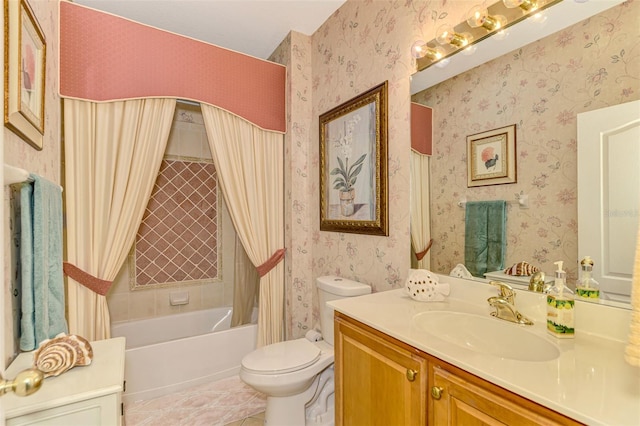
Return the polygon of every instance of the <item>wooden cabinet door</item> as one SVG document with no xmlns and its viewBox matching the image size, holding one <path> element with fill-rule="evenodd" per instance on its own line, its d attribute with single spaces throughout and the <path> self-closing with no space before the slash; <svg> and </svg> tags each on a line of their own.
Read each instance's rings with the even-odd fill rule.
<svg viewBox="0 0 640 426">
<path fill-rule="evenodd" d="M 489 388 L 477 385 L 437 366 L 431 366 L 432 372 L 432 381 L 430 391 L 430 423 L 437 426 L 452 425 L 478 426 L 483 425 L 516 425 L 521 426 L 575 424 L 572 420 L 539 406 L 523 398 L 515 396 L 509 392 L 499 387 Z M 520 398 L 514 402 L 514 397 Z M 477 378 L 478 384 L 482 381 Z"/>
<path fill-rule="evenodd" d="M 380 333 L 363 325 L 355 325 L 337 317 L 335 326 L 336 425 L 353 426 L 377 426 L 426 425 L 427 360 L 408 347 L 397 345 L 388 338 L 384 339 Z"/>
</svg>

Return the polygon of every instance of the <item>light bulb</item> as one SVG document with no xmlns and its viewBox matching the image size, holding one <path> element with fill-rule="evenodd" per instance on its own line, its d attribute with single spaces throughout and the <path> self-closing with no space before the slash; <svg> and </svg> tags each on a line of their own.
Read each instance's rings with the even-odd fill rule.
<svg viewBox="0 0 640 426">
<path fill-rule="evenodd" d="M 444 56 L 444 52 L 439 48 L 435 48 L 429 47 L 423 40 L 418 40 L 412 45 L 411 50 L 412 56 L 417 59 L 421 58 L 426 57 L 432 61 L 436 61 L 440 59 Z"/>
<path fill-rule="evenodd" d="M 488 16 L 488 10 L 477 6 L 471 9 L 468 14 L 470 16 L 467 20 L 468 25 L 474 28 L 481 26 L 485 17 Z"/>
<path fill-rule="evenodd" d="M 524 11 L 529 12 L 538 9 L 538 4 L 537 0 L 502 0 L 504 5 L 508 8 L 513 8 L 520 7 Z"/>
<path fill-rule="evenodd" d="M 501 15 L 492 16 L 488 14 L 488 10 L 476 6 L 470 10 L 469 14 L 469 18 L 467 20 L 468 25 L 473 28 L 482 27 L 491 32 L 499 29 L 506 25 L 507 21 L 505 17 Z"/>
<path fill-rule="evenodd" d="M 427 47 L 425 42 L 422 40 L 416 40 L 411 47 L 411 56 L 417 59 L 421 58 L 425 56 L 425 51 Z"/>
<path fill-rule="evenodd" d="M 438 29 L 436 39 L 437 42 L 442 45 L 446 45 L 449 44 L 459 48 L 468 45 L 471 39 L 470 35 L 464 34 L 460 34 L 456 33 L 452 27 L 447 25 L 443 25 Z"/>
<path fill-rule="evenodd" d="M 434 48 L 426 47 L 424 56 L 431 60 L 432 62 L 440 60 L 444 56 L 444 52 L 439 48 Z"/>
</svg>

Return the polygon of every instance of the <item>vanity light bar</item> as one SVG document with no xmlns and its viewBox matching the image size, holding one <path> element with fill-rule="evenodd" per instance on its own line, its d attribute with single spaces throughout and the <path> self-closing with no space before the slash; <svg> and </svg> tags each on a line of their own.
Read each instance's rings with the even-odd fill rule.
<svg viewBox="0 0 640 426">
<path fill-rule="evenodd" d="M 490 21 L 494 17 L 500 17 L 500 25 L 480 25 L 473 27 L 466 21 L 460 23 L 453 28 L 453 33 L 457 35 L 465 35 L 466 43 L 454 43 L 442 44 L 438 40 L 442 38 L 438 33 L 435 38 L 424 44 L 423 51 L 434 51 L 437 49 L 442 55 L 428 55 L 416 58 L 416 71 L 421 71 L 473 45 L 486 38 L 505 30 L 505 29 L 558 3 L 564 0 L 539 0 L 535 1 L 529 0 L 522 1 L 512 0 L 501 0 L 487 7 L 487 16 Z M 504 5 L 508 3 L 510 7 Z"/>
</svg>

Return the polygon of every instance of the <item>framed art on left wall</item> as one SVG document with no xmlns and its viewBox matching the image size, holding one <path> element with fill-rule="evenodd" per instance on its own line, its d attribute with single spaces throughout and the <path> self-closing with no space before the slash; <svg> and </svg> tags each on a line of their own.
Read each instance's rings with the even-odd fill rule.
<svg viewBox="0 0 640 426">
<path fill-rule="evenodd" d="M 5 66 L 4 70 L 5 94 L 5 103 L 4 118 L 5 126 L 11 130 L 35 148 L 41 150 L 43 146 L 45 108 L 45 79 L 46 45 L 44 34 L 27 0 L 4 0 L 5 23 L 4 28 L 5 50 Z"/>
</svg>

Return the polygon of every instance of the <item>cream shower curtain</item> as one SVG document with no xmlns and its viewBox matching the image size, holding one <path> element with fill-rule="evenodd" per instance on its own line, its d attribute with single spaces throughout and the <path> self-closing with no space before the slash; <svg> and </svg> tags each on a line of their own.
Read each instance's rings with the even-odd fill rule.
<svg viewBox="0 0 640 426">
<path fill-rule="evenodd" d="M 67 262 L 82 271 L 68 278 L 68 312 L 70 333 L 78 334 L 90 340 L 110 338 L 110 320 L 105 294 L 123 263 L 134 240 L 156 178 L 165 149 L 176 103 L 175 99 L 149 99 L 99 103 L 70 99 L 64 99 L 65 160 L 65 185 Z"/>
<path fill-rule="evenodd" d="M 430 231 L 430 211 L 429 207 L 430 197 L 429 190 L 430 186 L 429 181 L 429 156 L 411 150 L 411 189 L 410 216 L 411 240 L 412 244 L 411 263 L 412 268 L 417 269 L 430 269 L 430 257 L 426 252 L 421 259 L 416 258 L 416 253 L 422 253 L 430 247 L 431 236 Z"/>
<path fill-rule="evenodd" d="M 251 323 L 253 310 L 257 298 L 257 294 L 259 287 L 260 276 L 248 256 L 238 236 L 236 234 L 235 247 L 235 257 L 233 303 L 231 323 L 231 327 L 247 324 Z"/>
<path fill-rule="evenodd" d="M 219 174 L 219 183 L 237 233 L 251 261 L 258 269 L 260 276 L 258 331 L 257 347 L 284 340 L 284 265 L 281 261 L 284 251 L 284 218 L 283 171 L 284 143 L 282 134 L 262 130 L 235 115 L 215 107 L 202 104 L 202 112 L 215 166 Z"/>
</svg>

